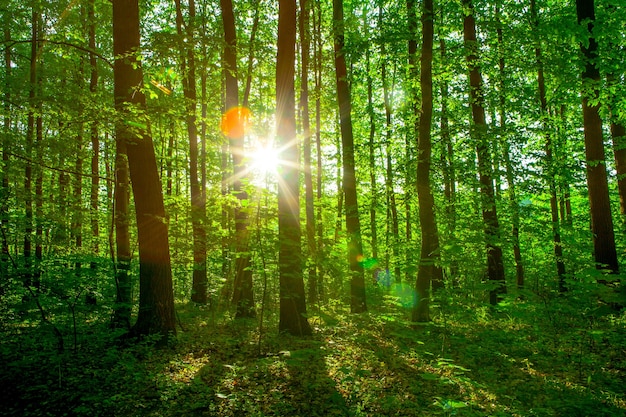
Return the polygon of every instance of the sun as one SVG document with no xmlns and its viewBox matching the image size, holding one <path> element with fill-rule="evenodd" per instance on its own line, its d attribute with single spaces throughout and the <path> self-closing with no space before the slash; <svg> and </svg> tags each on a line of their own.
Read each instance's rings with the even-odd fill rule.
<svg viewBox="0 0 626 417">
<path fill-rule="evenodd" d="M 272 143 L 266 143 L 258 142 L 253 151 L 249 155 L 251 163 L 251 170 L 257 174 L 261 178 L 265 178 L 269 175 L 275 175 L 281 162 L 280 159 L 279 150 L 274 148 Z"/>
</svg>

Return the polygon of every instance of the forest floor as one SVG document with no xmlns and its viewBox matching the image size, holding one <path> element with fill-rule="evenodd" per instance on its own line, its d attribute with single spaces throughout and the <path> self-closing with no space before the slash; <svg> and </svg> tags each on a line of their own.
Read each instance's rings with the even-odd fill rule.
<svg viewBox="0 0 626 417">
<path fill-rule="evenodd" d="M 49 327 L 38 323 L 22 324 L 20 330 L 3 323 L 3 337 L 0 341 L 0 416 L 447 416 L 626 416 L 626 314 L 610 314 L 593 306 L 573 305 L 572 299 L 546 298 L 511 302 L 496 309 L 450 297 L 433 306 L 433 322 L 416 329 L 407 322 L 408 312 L 379 293 L 366 314 L 350 315 L 343 307 L 327 305 L 309 314 L 315 335 L 303 339 L 276 334 L 276 317 L 266 319 L 260 344 L 258 320 L 239 321 L 192 304 L 178 305 L 178 315 L 181 326 L 175 342 L 157 350 L 149 341 L 121 346 L 103 322 L 96 321 L 80 331 L 75 341 L 69 332 L 65 351 L 58 353 Z"/>
</svg>

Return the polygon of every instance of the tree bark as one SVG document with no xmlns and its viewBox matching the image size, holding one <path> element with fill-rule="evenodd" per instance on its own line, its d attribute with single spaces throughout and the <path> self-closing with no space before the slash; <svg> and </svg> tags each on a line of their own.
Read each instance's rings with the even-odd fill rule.
<svg viewBox="0 0 626 417">
<path fill-rule="evenodd" d="M 597 268 L 606 269 L 617 274 L 619 268 L 616 249 L 609 195 L 603 139 L 602 124 L 599 112 L 600 105 L 597 101 L 600 85 L 600 74 L 597 64 L 598 59 L 597 42 L 593 35 L 595 16 L 594 0 L 576 0 L 577 15 L 579 24 L 586 23 L 586 33 L 589 37 L 588 41 L 581 41 L 581 50 L 585 60 L 585 65 L 582 75 L 582 103 L 584 130 L 586 160 L 587 182 L 589 197 L 595 261 Z"/>
<path fill-rule="evenodd" d="M 472 119 L 471 134 L 476 143 L 482 214 L 486 244 L 487 260 L 487 274 L 494 287 L 490 292 L 490 302 L 493 306 L 498 302 L 501 294 L 506 292 L 504 268 L 500 243 L 500 234 L 493 182 L 491 174 L 491 161 L 484 106 L 484 97 L 482 76 L 479 70 L 478 55 L 478 48 L 473 5 L 471 0 L 463 0 L 463 5 L 466 10 L 464 21 L 464 41 L 467 54 L 466 58 L 469 70 L 470 96 L 470 102 L 472 113 Z"/>
<path fill-rule="evenodd" d="M 115 60 L 114 67 L 114 85 L 115 107 L 120 117 L 116 125 L 117 140 L 123 142 L 127 147 L 128 163 L 134 198 L 139 253 L 140 283 L 139 308 L 137 321 L 133 327 L 132 333 L 138 336 L 156 334 L 163 336 L 162 340 L 167 339 L 167 335 L 176 333 L 170 256 L 169 252 L 168 231 L 161 187 L 151 134 L 145 114 L 145 97 L 142 90 L 143 82 L 143 73 L 141 63 L 137 56 L 140 51 L 139 10 L 138 0 L 113 0 L 113 44 Z"/>
<path fill-rule="evenodd" d="M 361 262 L 362 254 L 362 246 L 356 184 L 354 152 L 354 144 L 351 114 L 351 95 L 347 75 L 344 47 L 344 33 L 343 0 L 333 0 L 333 25 L 334 47 L 338 105 L 339 109 L 342 146 L 343 180 L 343 188 L 345 197 L 346 229 L 348 241 L 348 253 L 350 277 L 351 299 L 351 313 L 359 313 L 367 310 L 365 291 L 364 270 Z"/>
<path fill-rule="evenodd" d="M 294 80 L 295 70 L 296 14 L 296 0 L 279 0 L 278 37 L 278 45 L 276 71 L 276 118 L 278 142 L 281 149 L 283 164 L 279 167 L 278 214 L 280 299 L 279 331 L 301 336 L 311 334 L 311 329 L 306 316 L 306 309 L 304 285 L 302 274 L 302 263 L 299 188 L 299 148 L 296 136 L 295 113 L 295 87 Z"/>
</svg>

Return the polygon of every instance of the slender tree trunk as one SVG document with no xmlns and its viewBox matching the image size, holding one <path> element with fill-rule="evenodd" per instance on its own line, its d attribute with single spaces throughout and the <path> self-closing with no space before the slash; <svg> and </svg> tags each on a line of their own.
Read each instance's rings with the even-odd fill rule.
<svg viewBox="0 0 626 417">
<path fill-rule="evenodd" d="M 151 134 L 149 130 L 148 121 L 144 114 L 145 106 L 145 97 L 142 91 L 143 77 L 141 61 L 136 58 L 140 47 L 139 16 L 138 0 L 113 0 L 113 44 L 115 60 L 114 67 L 114 92 L 116 108 L 121 117 L 116 125 L 117 140 L 126 143 L 129 169 L 134 198 L 139 252 L 140 284 L 139 307 L 138 318 L 132 330 L 135 335 L 161 334 L 166 339 L 168 334 L 176 334 L 172 279 L 168 237 L 168 231 L 161 187 Z"/>
<path fill-rule="evenodd" d="M 309 110 L 309 90 L 308 86 L 309 80 L 310 27 L 310 3 L 306 0 L 300 0 L 300 9 L 299 28 L 301 48 L 300 106 L 303 135 L 303 149 L 305 193 L 306 238 L 308 251 L 308 282 L 309 304 L 314 305 L 317 301 L 317 275 L 315 259 L 317 255 L 316 251 L 315 230 L 314 193 L 312 171 L 312 155 L 311 134 Z"/>
<path fill-rule="evenodd" d="M 243 128 L 245 111 L 239 108 L 238 91 L 237 60 L 237 44 L 233 6 L 231 0 L 220 0 L 224 28 L 225 46 L 223 55 L 224 59 L 225 93 L 225 117 L 232 118 L 233 129 L 229 129 L 228 135 L 234 168 L 232 183 L 233 192 L 241 204 L 235 208 L 235 234 L 236 238 L 235 259 L 235 271 L 233 301 L 237 309 L 236 318 L 255 317 L 252 272 L 250 266 L 248 221 L 248 216 L 243 205 L 248 196 L 241 183 L 246 171 L 243 160 L 244 146 L 244 132 Z"/>
<path fill-rule="evenodd" d="M 614 95 L 610 96 L 611 118 L 610 128 L 612 140 L 617 178 L 617 186 L 620 202 L 620 213 L 626 216 L 626 127 L 623 121 L 618 115 L 616 110 L 619 104 L 619 98 Z M 613 73 L 607 76 L 607 85 L 614 86 L 618 83 L 617 78 Z M 608 91 L 612 91 L 610 87 Z"/>
<path fill-rule="evenodd" d="M 302 263 L 299 188 L 299 148 L 296 137 L 295 114 L 295 87 L 294 83 L 295 67 L 296 17 L 296 0 L 279 0 L 278 45 L 276 72 L 276 98 L 277 108 L 276 113 L 277 135 L 285 164 L 279 167 L 280 181 L 278 192 L 279 274 L 280 284 L 280 306 L 279 331 L 301 336 L 311 334 L 311 329 L 306 316 L 306 309 L 304 285 L 302 274 Z"/>
<path fill-rule="evenodd" d="M 324 273 L 321 261 L 324 247 L 323 242 L 324 231 L 322 202 L 323 194 L 323 179 L 322 158 L 321 135 L 321 106 L 322 84 L 322 58 L 323 50 L 322 46 L 321 23 L 322 16 L 320 2 L 315 1 L 313 9 L 313 22 L 315 37 L 314 43 L 315 75 L 315 132 L 316 137 L 315 141 L 317 162 L 316 179 L 316 200 L 317 204 L 316 223 L 317 236 L 316 251 L 317 255 L 315 259 L 318 278 L 317 290 L 319 298 L 323 298 L 324 291 L 323 280 Z"/>
<path fill-rule="evenodd" d="M 10 88 L 12 79 L 11 62 L 12 58 L 10 42 L 11 38 L 10 26 L 11 20 L 8 16 L 8 11 L 5 11 L 3 32 L 6 45 L 4 51 L 5 79 L 4 104 L 2 148 L 2 165 L 1 169 L 2 173 L 0 197 L 0 220 L 2 247 L 0 254 L 0 297 L 4 294 L 9 274 L 9 260 L 10 256 L 8 239 L 9 217 L 9 200 L 10 196 L 9 181 L 9 155 L 12 146 L 10 133 L 11 129 L 11 92 Z"/>
<path fill-rule="evenodd" d="M 415 113 L 418 135 L 417 188 L 421 234 L 421 248 L 417 279 L 415 287 L 418 298 L 416 306 L 413 312 L 413 321 L 421 322 L 429 320 L 429 292 L 432 281 L 434 289 L 442 286 L 443 277 L 440 262 L 439 237 L 435 216 L 435 204 L 430 182 L 431 161 L 432 149 L 431 136 L 433 101 L 432 80 L 432 61 L 434 29 L 433 21 L 434 11 L 432 0 L 425 0 L 422 9 L 422 40 L 420 81 L 421 93 L 421 114 Z M 413 0 L 407 2 L 409 16 L 409 20 L 415 19 L 415 8 Z M 416 53 L 416 45 L 409 44 L 409 51 Z M 416 35 L 415 31 L 410 31 L 412 40 Z"/>
<path fill-rule="evenodd" d="M 484 97 L 482 77 L 479 70 L 478 45 L 476 37 L 476 31 L 473 5 L 471 0 L 463 0 L 463 5 L 466 10 L 464 21 L 464 40 L 467 51 L 467 61 L 470 72 L 469 76 L 470 86 L 470 101 L 472 113 L 472 135 L 476 143 L 482 212 L 486 245 L 488 279 L 493 283 L 495 288 L 490 291 L 490 302 L 493 306 L 498 302 L 500 294 L 506 292 L 504 269 L 500 244 L 500 235 L 493 182 L 491 174 L 491 161 L 484 106 Z"/>
<path fill-rule="evenodd" d="M 206 304 L 207 298 L 206 239 L 206 231 L 204 227 L 204 220 L 206 216 L 206 205 L 198 178 L 198 161 L 199 157 L 198 144 L 197 113 L 197 99 L 195 74 L 196 62 L 194 50 L 195 44 L 195 22 L 196 16 L 194 0 L 188 0 L 188 22 L 184 24 L 180 0 L 176 0 L 176 22 L 178 34 L 181 39 L 180 44 L 181 64 L 183 75 L 183 86 L 186 108 L 186 123 L 189 145 L 189 160 L 190 166 L 189 175 L 191 206 L 191 216 L 193 243 L 193 254 L 194 262 L 193 271 L 191 300 L 197 303 Z M 187 30 L 182 30 L 184 25 Z"/>
<path fill-rule="evenodd" d="M 371 199 L 369 208 L 372 258 L 377 262 L 378 256 L 378 240 L 377 227 L 378 193 L 376 161 L 376 145 L 375 141 L 376 131 L 376 125 L 373 98 L 373 80 L 371 70 L 371 52 L 369 46 L 365 50 L 366 60 L 367 88 L 367 110 L 369 122 L 368 148 L 369 154 L 370 190 Z M 363 24 L 363 30 L 367 39 L 369 35 L 368 28 L 370 24 L 368 14 L 368 9 L 364 7 Z M 377 268 L 372 268 L 372 281 L 376 280 Z"/>
<path fill-rule="evenodd" d="M 586 62 L 582 75 L 582 103 L 587 171 L 587 181 L 589 197 L 595 261 L 598 268 L 606 269 L 617 274 L 619 268 L 617 256 L 610 203 L 603 142 L 602 123 L 599 113 L 600 104 L 597 100 L 600 86 L 600 73 L 596 64 L 598 59 L 597 42 L 593 35 L 593 29 L 595 21 L 595 15 L 594 0 L 576 0 L 578 24 L 586 23 L 586 32 L 589 36 L 588 41 L 581 42 L 581 49 Z"/>
<path fill-rule="evenodd" d="M 394 188 L 395 181 L 393 173 L 391 144 L 392 140 L 392 118 L 391 99 L 387 82 L 387 70 L 385 60 L 381 61 L 381 80 L 383 87 L 383 93 L 385 112 L 385 130 L 386 152 L 386 191 L 389 205 L 391 226 L 391 232 L 389 235 L 389 239 L 393 255 L 394 274 L 396 283 L 401 282 L 401 273 L 399 251 L 400 242 L 399 239 L 399 228 L 398 213 L 395 193 Z M 386 51 L 384 41 L 381 45 L 381 56 L 386 56 Z M 382 25 L 382 6 L 379 10 L 379 24 Z"/>
<path fill-rule="evenodd" d="M 545 87 L 545 80 L 543 68 L 543 59 L 540 39 L 535 39 L 535 53 L 536 59 L 538 88 L 543 124 L 543 128 L 546 141 L 545 146 L 547 179 L 550 192 L 550 203 L 554 253 L 557 268 L 559 291 L 565 291 L 565 275 L 566 271 L 564 262 L 560 230 L 560 226 L 555 177 L 557 173 L 557 169 L 553 155 L 554 144 L 552 140 L 552 136 L 549 131 L 549 113 L 547 103 Z M 535 32 L 538 32 L 539 24 L 535 0 L 531 0 L 530 4 L 531 20 Z"/>
<path fill-rule="evenodd" d="M 347 71 L 344 52 L 344 31 L 343 0 L 333 0 L 333 27 L 337 92 L 337 96 L 339 108 L 342 145 L 343 179 L 343 187 L 345 196 L 346 228 L 348 243 L 348 249 L 349 267 L 351 280 L 350 284 L 351 292 L 351 313 L 359 313 L 367 310 L 365 292 L 365 284 L 363 267 L 361 262 L 362 254 L 362 245 L 357 197 L 354 152 L 354 144 L 351 114 L 351 95 L 347 75 Z"/>
<path fill-rule="evenodd" d="M 114 218 L 116 253 L 115 281 L 116 285 L 116 298 L 113 310 L 112 327 L 130 329 L 131 323 L 132 291 L 132 279 L 130 274 L 131 262 L 131 250 L 129 226 L 130 216 L 129 210 L 130 190 L 128 159 L 125 141 L 116 140 L 115 172 L 114 211 Z"/>
<path fill-rule="evenodd" d="M 251 89 L 252 79 L 252 75 L 255 58 L 255 42 L 259 24 L 260 6 L 260 2 L 261 1 L 257 0 L 253 3 L 255 8 L 253 22 L 251 30 L 249 47 L 247 64 L 248 63 L 246 76 L 246 80 L 243 99 L 242 106 L 246 108 L 249 106 L 249 97 Z"/>
<path fill-rule="evenodd" d="M 100 145 L 98 127 L 98 119 L 91 122 L 90 134 L 92 147 L 91 168 L 90 211 L 90 217 L 92 240 L 91 248 L 93 258 L 99 257 L 99 206 L 98 202 L 99 190 L 99 159 Z M 87 15 L 89 37 L 88 46 L 91 51 L 96 51 L 95 32 L 95 27 L 96 23 L 95 14 L 95 0 L 89 0 L 87 7 L 88 9 L 88 17 Z M 89 89 L 94 101 L 97 90 L 98 78 L 98 71 L 96 57 L 94 53 L 89 53 L 90 71 L 90 80 Z M 93 281 L 90 286 L 90 290 L 86 295 L 86 303 L 90 305 L 96 305 L 97 299 L 94 291 L 98 289 L 97 274 L 97 262 L 91 260 L 90 265 Z"/>
<path fill-rule="evenodd" d="M 519 202 L 518 200 L 515 179 L 515 175 L 511 161 L 506 120 L 505 67 L 503 33 L 501 19 L 500 5 L 497 1 L 495 10 L 497 25 L 498 53 L 499 57 L 499 78 L 498 82 L 499 88 L 498 94 L 499 104 L 498 108 L 500 124 L 502 151 L 505 165 L 507 182 L 507 191 L 511 213 L 513 248 L 516 270 L 516 281 L 518 289 L 522 289 L 524 285 L 524 267 L 521 252 L 519 233 L 520 227 Z"/>
</svg>

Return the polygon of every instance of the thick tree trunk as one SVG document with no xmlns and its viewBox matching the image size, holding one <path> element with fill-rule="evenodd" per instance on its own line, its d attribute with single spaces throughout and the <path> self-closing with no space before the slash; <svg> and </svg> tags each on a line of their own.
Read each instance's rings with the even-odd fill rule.
<svg viewBox="0 0 626 417">
<path fill-rule="evenodd" d="M 280 286 L 280 298 L 279 331 L 301 336 L 311 334 L 311 329 L 306 316 L 306 309 L 304 285 L 302 274 L 302 263 L 299 188 L 299 148 L 296 137 L 295 114 L 295 88 L 294 81 L 295 69 L 296 15 L 296 0 L 279 0 L 278 41 L 276 72 L 276 113 L 277 135 L 284 163 L 279 168 L 280 182 L 278 193 L 279 274 Z"/>
<path fill-rule="evenodd" d="M 246 171 L 243 160 L 244 146 L 244 136 L 243 125 L 244 111 L 239 111 L 237 64 L 237 44 L 233 6 L 231 0 L 220 0 L 224 30 L 225 47 L 223 53 L 225 85 L 225 117 L 231 117 L 233 121 L 230 131 L 226 133 L 229 139 L 234 169 L 232 181 L 232 190 L 241 204 L 235 208 L 235 274 L 234 281 L 233 302 L 236 306 L 236 318 L 254 317 L 255 315 L 252 274 L 250 267 L 248 220 L 248 216 L 243 206 L 243 201 L 249 198 L 242 186 L 242 181 Z"/>
<path fill-rule="evenodd" d="M 342 142 L 343 188 L 345 197 L 346 229 L 348 241 L 348 252 L 350 276 L 351 300 L 351 313 L 359 313 L 367 310 L 366 302 L 364 273 L 361 261 L 362 256 L 362 246 L 357 198 L 354 151 L 354 144 L 351 114 L 351 98 L 344 52 L 344 31 L 343 0 L 333 0 L 333 26 L 335 61 L 338 105 L 339 105 L 340 125 Z"/>
<path fill-rule="evenodd" d="M 145 97 L 142 91 L 143 77 L 141 62 L 136 57 L 140 47 L 139 18 L 138 0 L 113 0 L 113 41 L 115 61 L 114 66 L 114 92 L 116 109 L 120 115 L 116 128 L 117 140 L 124 142 L 127 148 L 128 162 L 134 198 L 139 252 L 140 278 L 140 286 L 138 319 L 132 330 L 135 335 L 159 334 L 165 337 L 176 332 L 170 256 L 169 252 L 168 231 L 161 187 L 151 134 L 149 130 L 148 121 L 144 114 L 145 106 Z"/>
<path fill-rule="evenodd" d="M 596 40 L 593 36 L 593 28 L 595 20 L 594 0 L 576 0 L 578 24 L 586 23 L 586 32 L 589 37 L 588 41 L 581 42 L 581 48 L 585 61 L 585 67 L 582 73 L 582 101 L 588 189 L 589 196 L 595 261 L 598 268 L 607 269 L 614 273 L 618 273 L 618 264 L 608 186 L 601 119 L 599 113 L 600 105 L 597 101 L 600 85 L 600 73 L 596 65 L 598 57 L 597 49 L 598 45 Z"/>
<path fill-rule="evenodd" d="M 476 143 L 482 212 L 486 245 L 488 279 L 493 283 L 494 287 L 490 292 L 490 302 L 493 306 L 498 302 L 500 294 L 506 292 L 504 268 L 500 243 L 500 235 L 494 188 L 491 173 L 491 159 L 485 114 L 483 84 L 478 61 L 478 48 L 473 5 L 471 0 L 463 0 L 463 5 L 467 11 L 464 20 L 464 40 L 467 51 L 467 61 L 470 72 L 469 76 L 470 88 L 470 101 L 472 113 L 472 120 L 471 133 Z"/>
</svg>

